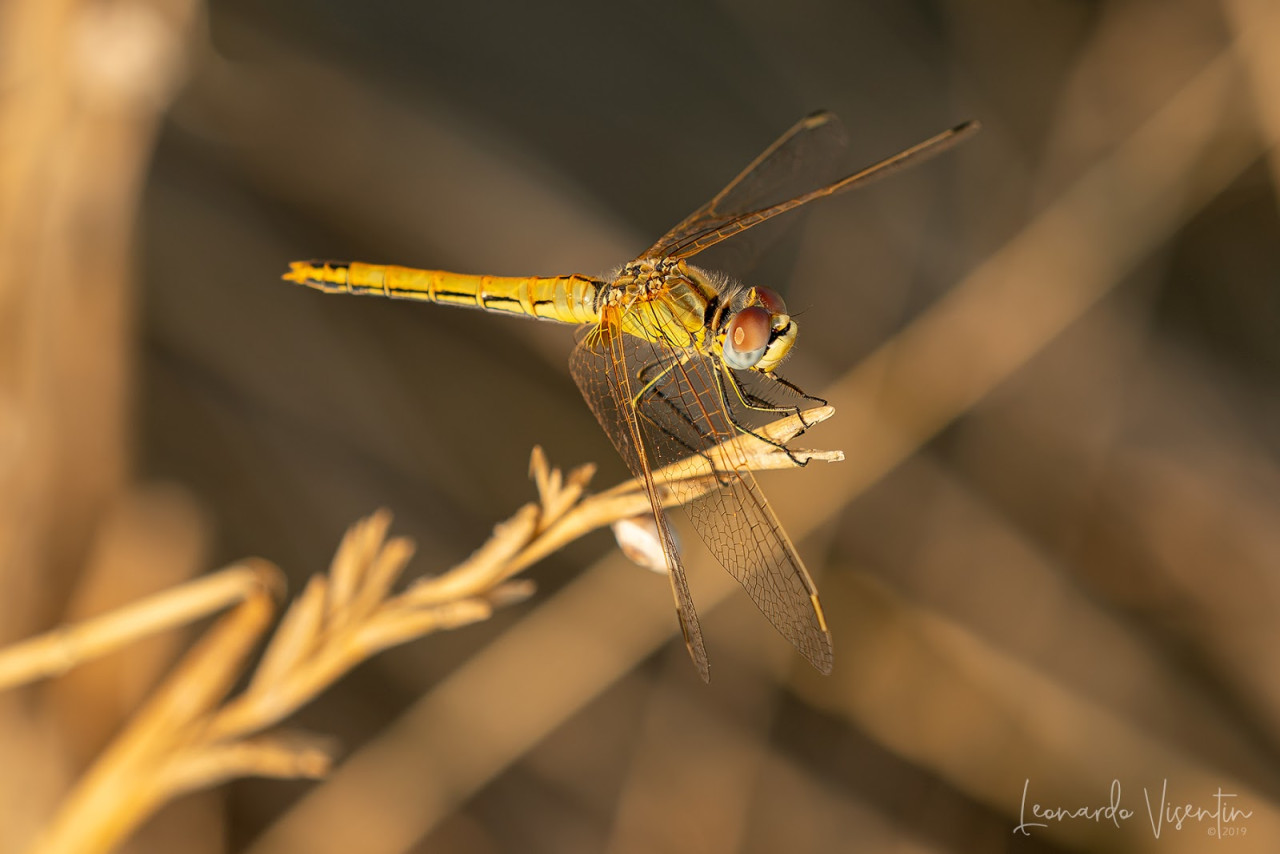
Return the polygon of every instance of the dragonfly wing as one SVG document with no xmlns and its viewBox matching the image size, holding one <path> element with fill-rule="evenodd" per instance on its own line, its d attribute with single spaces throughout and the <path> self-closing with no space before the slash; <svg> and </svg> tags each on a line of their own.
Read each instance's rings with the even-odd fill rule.
<svg viewBox="0 0 1280 854">
<path fill-rule="evenodd" d="M 740 435 L 752 419 L 714 360 L 693 350 L 677 350 L 624 334 L 614 344 L 630 374 L 630 393 L 621 400 L 635 400 L 636 426 L 647 459 L 654 468 L 684 468 L 690 479 L 670 479 L 667 486 L 685 506 L 695 530 L 722 566 L 740 583 L 771 623 L 823 674 L 832 671 L 832 643 L 812 579 L 768 503 L 741 453 L 710 455 L 709 450 Z M 707 477 L 695 477 L 709 462 L 715 467 L 716 488 L 708 490 Z M 755 420 L 772 420 L 776 413 Z"/>
<path fill-rule="evenodd" d="M 845 146 L 845 134 L 839 120 L 833 113 L 821 111 L 801 119 L 758 156 L 712 199 L 689 215 L 647 250 L 643 257 L 664 257 L 685 241 L 710 229 L 721 227 L 745 211 L 756 210 L 786 199 L 830 179 L 833 168 Z"/>
<path fill-rule="evenodd" d="M 689 228 L 679 227 L 656 245 L 650 252 L 664 257 L 683 258 L 691 257 L 733 236 L 768 221 L 774 217 L 820 198 L 843 192 L 889 175 L 909 165 L 920 162 L 944 151 L 972 135 L 981 126 L 975 121 L 970 121 L 949 129 L 887 158 L 844 177 L 794 196 L 753 208 L 740 208 L 736 211 L 727 211 L 728 205 L 721 205 L 721 215 L 706 217 Z"/>
<path fill-rule="evenodd" d="M 584 335 L 571 354 L 570 371 L 588 405 L 635 477 L 643 481 L 648 493 L 666 559 L 678 618 L 687 649 L 703 682 L 710 682 L 709 664 L 697 615 L 681 558 L 671 533 L 669 523 L 652 476 L 653 469 L 631 401 L 634 394 L 622 339 L 627 338 L 609 318 L 609 312 L 599 326 Z"/>
<path fill-rule="evenodd" d="M 813 581 L 750 471 L 741 471 L 725 477 L 725 485 L 719 490 L 705 495 L 685 505 L 694 529 L 729 573 L 734 576 L 773 625 L 822 674 L 831 674 L 833 664 L 832 642 Z"/>
</svg>

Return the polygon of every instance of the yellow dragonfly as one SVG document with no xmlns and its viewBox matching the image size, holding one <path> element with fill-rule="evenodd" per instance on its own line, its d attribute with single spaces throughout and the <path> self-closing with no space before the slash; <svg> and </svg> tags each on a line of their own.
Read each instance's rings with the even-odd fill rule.
<svg viewBox="0 0 1280 854">
<path fill-rule="evenodd" d="M 798 330 L 781 297 L 769 288 L 747 286 L 687 263 L 697 253 L 811 201 L 853 188 L 945 150 L 977 130 L 977 122 L 963 123 L 868 167 L 831 182 L 811 181 L 814 160 L 843 146 L 843 133 L 833 113 L 817 112 L 797 122 L 718 193 L 640 255 L 606 276 L 500 277 L 381 265 L 325 261 L 293 262 L 284 279 L 324 291 L 441 303 L 574 324 L 583 330 L 570 359 L 570 372 L 591 410 L 650 498 L 686 647 L 702 679 L 709 680 L 709 666 L 694 603 L 652 472 L 666 466 L 712 464 L 718 484 L 708 493 L 706 480 L 683 495 L 692 526 L 724 568 L 738 581 L 777 630 L 822 674 L 832 672 L 832 642 L 813 580 L 744 461 L 710 450 L 746 432 L 778 445 L 756 432 L 761 421 L 800 412 L 800 401 L 825 404 L 779 376 L 776 369 L 793 346 Z M 681 504 L 680 480 L 667 485 Z M 812 189 L 793 195 L 797 182 L 808 182 Z"/>
</svg>

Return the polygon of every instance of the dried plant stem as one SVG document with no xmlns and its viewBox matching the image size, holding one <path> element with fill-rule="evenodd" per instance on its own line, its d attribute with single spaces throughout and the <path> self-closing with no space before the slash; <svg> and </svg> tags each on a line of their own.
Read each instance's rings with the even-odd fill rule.
<svg viewBox="0 0 1280 854">
<path fill-rule="evenodd" d="M 219 701 L 239 673 L 239 667 L 267 626 L 274 612 L 273 595 L 264 584 L 257 591 L 214 625 L 78 784 L 36 850 L 43 853 L 109 851 L 159 805 L 177 793 L 163 785 L 183 778 L 171 772 L 184 758 L 180 749 L 190 738 L 194 718 L 211 703 Z"/>
<path fill-rule="evenodd" d="M 276 571 L 261 561 L 249 560 L 151 596 L 133 604 L 77 624 L 62 627 L 0 650 L 0 690 L 62 673 L 88 661 L 98 658 L 149 635 L 190 623 L 245 599 L 264 583 L 264 576 Z"/>
<path fill-rule="evenodd" d="M 582 466 L 565 477 L 535 447 L 530 466 L 541 500 L 518 509 L 468 560 L 440 576 L 418 581 L 396 596 L 390 591 L 414 552 L 410 540 L 387 537 L 391 516 L 385 509 L 351 526 L 325 576 L 314 576 L 283 617 L 246 689 L 232 700 L 225 697 L 272 621 L 280 573 L 264 561 L 250 562 L 90 622 L 20 645 L 18 662 L 47 661 L 40 673 L 55 672 L 148 632 L 207 614 L 215 606 L 242 599 L 238 606 L 213 626 L 79 783 L 35 849 L 38 854 L 108 852 L 156 808 L 178 794 L 240 776 L 318 777 L 330 767 L 331 749 L 315 738 L 291 733 L 262 735 L 376 652 L 432 633 L 487 619 L 495 608 L 527 598 L 533 585 L 511 578 L 534 562 L 595 528 L 650 511 L 644 487 L 632 480 L 597 496 L 584 496 L 594 467 Z M 778 446 L 832 413 L 827 407 L 773 423 L 761 431 L 769 441 L 747 435 L 721 445 L 703 458 L 684 461 L 654 474 L 668 502 L 676 502 L 668 483 L 680 479 L 684 501 L 718 486 L 710 467 L 721 455 L 751 469 L 789 467 L 810 459 L 840 459 L 839 452 L 789 452 Z"/>
<path fill-rule="evenodd" d="M 539 449 L 535 448 L 530 470 L 542 496 L 543 510 L 541 532 L 503 564 L 487 565 L 497 579 L 508 578 L 587 533 L 618 520 L 650 513 L 649 500 L 642 484 L 633 479 L 597 495 L 586 498 L 561 515 L 565 498 L 580 496 L 593 470 L 585 467 L 572 472 L 563 486 L 558 482 L 559 473 L 546 474 L 546 462 Z M 834 413 L 834 407 L 822 406 L 769 423 L 758 431 L 767 441 L 746 433 L 717 447 L 706 458 L 699 456 L 680 461 L 653 474 L 666 507 L 678 503 L 674 492 L 664 487 L 677 479 L 687 486 L 680 491 L 679 500 L 687 502 L 719 486 L 712 474 L 712 464 L 739 466 L 753 471 L 792 468 L 813 461 L 841 461 L 844 455 L 841 451 L 783 450 L 779 447 L 809 428 L 830 418 Z M 465 564 L 458 572 L 420 583 L 419 596 L 436 596 L 484 585 L 486 576 L 481 566 L 466 568 Z M 688 490 L 690 481 L 701 489 Z"/>
</svg>

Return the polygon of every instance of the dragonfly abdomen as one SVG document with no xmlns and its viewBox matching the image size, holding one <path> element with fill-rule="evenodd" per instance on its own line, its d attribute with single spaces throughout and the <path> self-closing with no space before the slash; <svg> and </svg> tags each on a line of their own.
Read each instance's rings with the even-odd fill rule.
<svg viewBox="0 0 1280 854">
<path fill-rule="evenodd" d="M 354 262 L 311 261 L 292 263 L 284 279 L 324 291 L 425 301 L 576 324 L 598 322 L 597 296 L 604 283 L 589 277 L 578 275 L 551 277 L 508 277 L 460 274 L 444 271 Z"/>
</svg>

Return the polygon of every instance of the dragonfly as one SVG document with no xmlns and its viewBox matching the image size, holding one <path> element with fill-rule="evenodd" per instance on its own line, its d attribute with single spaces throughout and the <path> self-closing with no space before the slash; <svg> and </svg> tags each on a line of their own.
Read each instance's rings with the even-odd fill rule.
<svg viewBox="0 0 1280 854">
<path fill-rule="evenodd" d="M 662 502 L 666 489 L 686 508 L 693 530 L 774 626 L 823 675 L 833 671 L 833 643 L 813 579 L 759 487 L 742 453 L 722 452 L 736 438 L 749 433 L 791 454 L 789 450 L 759 433 L 760 421 L 801 413 L 801 404 L 826 404 L 782 377 L 777 370 L 796 342 L 798 326 L 780 294 L 764 286 L 751 286 L 689 263 L 699 253 L 807 203 L 863 185 L 950 148 L 979 129 L 976 120 L 960 124 L 871 165 L 832 181 L 815 179 L 815 168 L 844 146 L 844 134 L 835 115 L 824 110 L 804 117 L 747 165 L 725 188 L 679 223 L 635 259 L 602 277 L 580 275 L 500 277 L 354 262 L 294 261 L 283 279 L 323 291 L 431 302 L 554 321 L 580 327 L 569 370 L 587 404 L 650 500 L 685 645 L 702 680 L 710 682 L 708 658 L 683 562 Z M 705 472 L 710 464 L 716 482 L 692 484 L 694 470 Z M 660 469 L 677 473 L 661 485 L 653 474 Z M 680 467 L 687 467 L 692 482 L 681 487 Z"/>
</svg>

